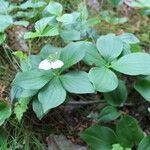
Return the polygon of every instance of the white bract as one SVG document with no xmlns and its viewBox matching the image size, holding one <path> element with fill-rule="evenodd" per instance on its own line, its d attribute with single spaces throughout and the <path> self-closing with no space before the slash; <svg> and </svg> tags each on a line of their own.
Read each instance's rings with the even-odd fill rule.
<svg viewBox="0 0 150 150">
<path fill-rule="evenodd" d="M 60 68 L 65 64 L 60 60 L 50 61 L 48 59 L 44 59 L 46 60 L 41 61 L 39 65 L 39 69 L 47 70 Z"/>
<path fill-rule="evenodd" d="M 64 64 L 61 60 L 57 60 L 51 63 L 52 70 L 53 69 L 61 68 Z"/>
</svg>

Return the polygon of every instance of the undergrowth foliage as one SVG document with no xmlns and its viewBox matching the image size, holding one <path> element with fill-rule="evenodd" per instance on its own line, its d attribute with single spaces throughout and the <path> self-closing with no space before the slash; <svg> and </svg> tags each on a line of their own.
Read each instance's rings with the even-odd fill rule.
<svg viewBox="0 0 150 150">
<path fill-rule="evenodd" d="M 79 135 L 93 150 L 130 150 L 135 147 L 139 150 L 145 150 L 150 148 L 150 137 L 146 136 L 140 127 L 136 119 L 128 115 L 122 113 L 116 108 L 124 106 L 128 97 L 128 92 L 125 81 L 124 82 L 122 76 L 136 76 L 136 80 L 133 86 L 134 86 L 135 90 L 143 96 L 146 101 L 150 101 L 150 55 L 143 50 L 136 51 L 134 46 L 140 43 L 139 39 L 131 33 L 124 33 L 117 35 L 111 33 L 104 35 L 98 35 L 93 27 L 101 21 L 99 17 L 89 18 L 87 8 L 85 3 L 81 3 L 76 11 L 69 13 L 64 13 L 62 5 L 57 2 L 35 1 L 29 0 L 19 5 L 11 5 L 6 1 L 1 1 L 0 6 L 3 6 L 0 12 L 0 43 L 4 43 L 6 36 L 4 31 L 8 26 L 19 25 L 28 26 L 32 19 L 34 19 L 35 23 L 33 31 L 25 32 L 24 39 L 31 44 L 31 40 L 39 37 L 44 39 L 46 37 L 59 36 L 65 44 L 65 46 L 57 47 L 55 45 L 49 44 L 44 45 L 38 54 L 31 54 L 31 49 L 28 55 L 20 51 L 13 53 L 20 59 L 20 69 L 12 83 L 11 94 L 11 101 L 16 105 L 12 110 L 10 104 L 0 99 L 0 125 L 2 125 L 10 116 L 13 111 L 16 115 L 16 117 L 19 121 L 22 119 L 23 113 L 27 111 L 29 103 L 32 103 L 33 110 L 38 118 L 41 119 L 52 109 L 57 107 L 66 102 L 67 93 L 80 94 L 96 94 L 99 92 L 104 95 L 104 98 L 108 106 L 102 109 L 96 120 L 97 120 L 97 124 L 87 129 Z M 103 126 L 98 124 L 100 122 L 108 122 L 115 120 L 117 121 L 114 127 Z M 74 65 L 81 63 L 86 65 L 90 68 L 87 72 L 83 68 L 74 69 Z M 114 5 L 119 4 L 119 1 L 111 1 Z M 134 3 L 134 5 L 139 5 L 141 4 Z M 16 19 L 21 18 L 19 21 Z"/>
</svg>

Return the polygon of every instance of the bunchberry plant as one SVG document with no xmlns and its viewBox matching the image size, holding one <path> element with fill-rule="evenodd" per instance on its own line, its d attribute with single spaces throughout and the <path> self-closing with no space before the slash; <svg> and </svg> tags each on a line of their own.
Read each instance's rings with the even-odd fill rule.
<svg viewBox="0 0 150 150">
<path fill-rule="evenodd" d="M 150 87 L 149 80 L 150 71 L 149 67 L 150 63 L 150 55 L 144 52 L 132 52 L 132 44 L 136 44 L 140 42 L 134 35 L 127 33 L 117 36 L 113 34 L 109 34 L 107 35 L 101 36 L 97 39 L 96 44 L 90 43 L 86 52 L 86 56 L 84 58 L 85 63 L 96 66 L 90 70 L 88 76 L 90 81 L 93 83 L 95 90 L 99 91 L 104 93 L 104 99 L 111 105 L 104 108 L 101 112 L 95 119 L 98 121 L 105 123 L 120 118 L 117 122 L 116 129 L 98 125 L 89 128 L 81 133 L 81 138 L 85 141 L 95 150 L 103 150 L 101 149 L 110 150 L 120 149 L 123 150 L 131 150 L 134 146 L 138 149 L 144 150 L 144 145 L 146 147 L 150 144 L 149 137 L 144 137 L 144 133 L 140 128 L 136 120 L 128 115 L 123 115 L 112 106 L 122 106 L 127 98 L 128 93 L 125 84 L 122 80 L 118 80 L 118 77 L 120 77 L 120 73 L 132 76 L 140 76 L 138 81 L 135 84 L 135 88 L 145 99 L 149 101 L 150 99 L 149 91 Z"/>
<path fill-rule="evenodd" d="M 59 35 L 63 38 L 65 42 L 75 41 L 80 40 L 85 37 L 92 36 L 92 32 L 93 30 L 91 27 L 96 24 L 100 22 L 99 18 L 97 17 L 88 19 L 88 12 L 85 3 L 81 3 L 77 11 L 70 13 L 63 13 L 63 7 L 60 3 L 56 2 L 50 2 L 45 8 L 43 11 L 43 15 L 42 19 L 38 20 L 35 24 L 35 32 L 27 32 L 25 35 L 25 39 L 31 39 L 37 37 L 42 37 L 55 36 Z"/>
<path fill-rule="evenodd" d="M 65 48 L 58 48 L 48 45 L 45 46 L 41 51 L 39 55 L 32 55 L 27 58 L 29 59 L 23 59 L 21 62 L 21 67 L 23 72 L 18 73 L 13 83 L 12 94 L 12 99 L 25 98 L 29 97 L 33 98 L 33 108 L 39 118 L 41 118 L 52 108 L 56 107 L 61 104 L 65 101 L 66 94 L 66 90 L 69 92 L 78 94 L 89 93 L 94 93 L 94 91 L 103 92 L 106 100 L 110 104 L 114 106 L 119 106 L 123 104 L 127 98 L 127 90 L 124 82 L 118 79 L 119 72 L 125 74 L 133 76 L 138 75 L 148 75 L 150 72 L 149 68 L 150 60 L 150 55 L 146 53 L 142 52 L 132 53 L 130 46 L 132 44 L 138 43 L 139 41 L 134 35 L 127 33 L 117 36 L 113 34 L 109 34 L 104 36 L 100 36 L 97 40 L 96 45 L 91 42 L 76 42 L 68 44 Z M 91 68 L 88 74 L 82 71 L 68 73 L 65 75 L 61 75 L 64 71 L 73 65 L 82 60 L 86 63 L 90 65 L 95 65 L 95 67 Z M 114 101 L 117 97 L 118 101 Z M 148 62 L 145 64 L 145 60 Z M 56 99 L 54 101 L 50 99 Z"/>
<path fill-rule="evenodd" d="M 143 50 L 139 45 L 139 39 L 130 33 L 125 33 L 118 35 L 111 33 L 99 36 L 92 27 L 96 24 L 100 22 L 100 19 L 113 24 L 124 23 L 127 19 L 114 17 L 113 13 L 104 11 L 99 17 L 89 18 L 87 8 L 84 2 L 80 4 L 77 10 L 69 13 L 64 12 L 63 7 L 60 3 L 54 1 L 36 0 L 29 0 L 19 5 L 10 5 L 7 1 L 3 0 L 0 3 L 0 44 L 6 40 L 5 31 L 9 26 L 16 25 L 22 25 L 26 26 L 30 23 L 34 24 L 34 31 L 27 32 L 24 37 L 26 40 L 30 40 L 29 44 L 30 50 L 28 55 L 20 51 L 14 52 L 13 54 L 20 59 L 20 69 L 12 83 L 11 96 L 12 103 L 15 103 L 14 112 L 18 120 L 20 121 L 30 102 L 33 109 L 39 119 L 41 119 L 52 109 L 57 107 L 66 102 L 67 93 L 82 94 L 95 94 L 99 92 L 103 94 L 104 99 L 110 105 L 103 108 L 94 118 L 99 124 L 93 126 L 87 129 L 80 134 L 81 138 L 94 150 L 131 150 L 135 148 L 142 150 L 149 149 L 150 142 L 150 138 L 145 136 L 136 119 L 128 115 L 123 113 L 117 109 L 123 106 L 126 102 L 128 95 L 128 90 L 124 81 L 122 80 L 124 75 L 131 76 L 137 76 L 137 79 L 134 84 L 134 88 L 148 101 L 150 101 L 150 55 Z M 38 54 L 34 55 L 31 54 L 32 45 L 32 39 L 44 37 L 49 38 L 53 36 L 58 36 L 62 38 L 62 45 L 66 43 L 68 44 L 63 47 L 55 47 L 49 44 L 45 45 Z M 10 117 L 12 111 L 10 104 L 7 104 L 4 100 L 0 100 L 0 126 L 4 123 L 6 119 Z M 147 1 L 138 0 L 130 2 L 129 6 L 134 7 L 149 6 Z M 82 67 L 78 68 L 76 64 L 80 63 L 88 65 L 89 73 L 82 70 Z M 123 4 L 124 0 L 108 0 L 115 6 Z M 112 126 L 106 126 L 111 121 L 113 121 Z"/>
<path fill-rule="evenodd" d="M 32 55 L 28 57 L 28 59 L 23 60 L 21 63 L 22 72 L 19 72 L 16 77 L 12 84 L 13 85 L 11 94 L 12 96 L 12 100 L 19 100 L 20 98 L 24 98 L 31 97 L 33 101 L 33 109 L 39 118 L 41 118 L 51 109 L 58 106 L 64 102 L 66 98 L 66 91 L 72 93 L 81 94 L 90 93 L 94 93 L 94 89 L 88 78 L 88 74 L 85 72 L 80 70 L 78 71 L 66 71 L 73 65 L 77 63 L 85 56 L 85 51 L 87 46 L 85 42 L 76 42 L 68 44 L 65 48 L 57 48 L 50 45 L 45 46 L 41 51 L 39 55 Z M 64 71 L 67 72 L 64 75 Z"/>
<path fill-rule="evenodd" d="M 115 128 L 114 127 L 112 128 L 104 126 L 98 124 L 91 127 L 87 129 L 79 135 L 85 141 L 91 146 L 93 150 L 104 150 L 102 149 L 109 150 L 118 150 L 116 149 L 123 150 L 132 150 L 133 147 L 135 147 L 139 150 L 144 150 L 145 145 L 146 147 L 150 144 L 149 137 L 144 137 L 144 133 L 140 127 L 136 119 L 128 115 L 122 115 L 120 119 L 118 120 L 117 120 Z M 107 111 L 107 113 L 105 113 L 105 117 L 107 114 L 107 118 L 109 116 Z M 147 140 L 147 141 L 144 140 L 148 139 Z"/>
<path fill-rule="evenodd" d="M 150 60 L 150 55 L 146 53 L 143 52 L 131 53 L 130 48 L 128 54 L 127 54 L 123 52 L 127 50 L 123 46 L 130 43 L 132 39 L 128 38 L 132 35 L 127 36 L 128 34 L 123 35 L 121 36 L 117 36 L 113 34 L 109 34 L 99 37 L 97 40 L 96 45 L 89 43 L 89 47 L 86 52 L 86 55 L 84 59 L 85 62 L 91 65 L 93 64 L 96 66 L 90 70 L 88 75 L 90 80 L 94 85 L 95 89 L 100 92 L 107 92 L 112 91 L 117 88 L 118 84 L 118 79 L 116 73 L 115 74 L 116 71 L 124 74 L 133 76 L 140 75 L 146 75 L 150 74 L 150 68 L 149 70 Z M 135 38 L 134 37 L 132 41 L 136 43 Z M 146 61 L 148 63 L 143 63 Z M 128 40 L 130 41 L 126 41 L 126 39 Z"/>
</svg>

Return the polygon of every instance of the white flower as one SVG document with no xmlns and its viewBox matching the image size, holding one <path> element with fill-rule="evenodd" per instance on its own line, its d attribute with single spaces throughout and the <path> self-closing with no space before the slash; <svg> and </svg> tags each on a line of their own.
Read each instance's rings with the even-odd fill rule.
<svg viewBox="0 0 150 150">
<path fill-rule="evenodd" d="M 46 59 L 42 61 L 41 61 L 39 65 L 39 69 L 47 70 L 60 68 L 65 64 L 60 60 L 52 61 L 52 62 L 47 59 Z"/>
<path fill-rule="evenodd" d="M 51 68 L 54 69 L 61 68 L 64 64 L 61 60 L 57 60 L 51 63 Z"/>
<path fill-rule="evenodd" d="M 51 62 L 50 64 L 49 60 L 45 59 L 46 60 L 41 61 L 39 65 L 39 69 L 47 70 L 51 69 Z"/>
</svg>

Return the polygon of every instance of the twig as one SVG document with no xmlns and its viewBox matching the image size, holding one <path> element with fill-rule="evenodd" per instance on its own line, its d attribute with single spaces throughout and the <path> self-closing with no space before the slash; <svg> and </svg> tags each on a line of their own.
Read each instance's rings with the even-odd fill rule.
<svg viewBox="0 0 150 150">
<path fill-rule="evenodd" d="M 106 101 L 104 100 L 95 100 L 93 101 L 71 101 L 66 104 L 71 105 L 87 105 L 101 103 L 106 103 Z"/>
</svg>

